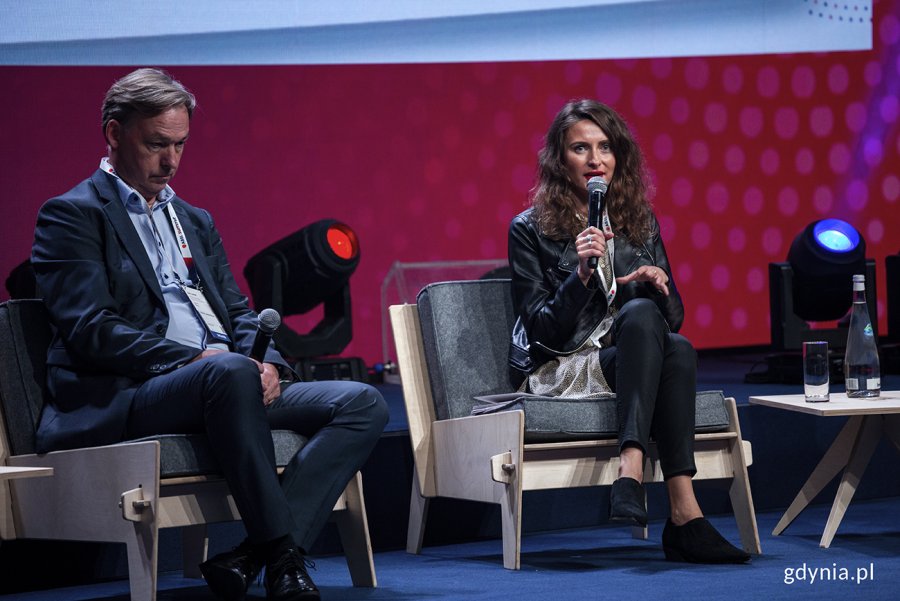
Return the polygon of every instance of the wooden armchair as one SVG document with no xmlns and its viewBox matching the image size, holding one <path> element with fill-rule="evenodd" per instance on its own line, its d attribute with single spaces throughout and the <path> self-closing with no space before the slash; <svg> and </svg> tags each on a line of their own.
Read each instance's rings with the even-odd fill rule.
<svg viewBox="0 0 900 601">
<path fill-rule="evenodd" d="M 126 543 L 131 595 L 132 600 L 152 600 L 156 599 L 158 536 L 159 528 L 182 527 L 184 576 L 201 578 L 198 565 L 206 559 L 207 545 L 206 524 L 241 519 L 203 435 L 168 435 L 98 447 L 34 454 L 34 436 L 45 394 L 45 358 L 50 339 L 50 326 L 41 300 L 23 300 L 0 303 L 0 466 L 53 468 L 50 476 L 11 480 L 0 478 L 0 539 L 26 538 Z M 364 502 L 361 475 L 357 473 L 338 501 L 333 511 L 345 552 L 352 581 L 355 586 L 377 586 Z M 289 431 L 273 431 L 278 466 L 284 466 L 306 442 L 306 438 Z"/>
<path fill-rule="evenodd" d="M 591 422 L 595 435 L 566 426 L 549 431 L 546 406 L 522 404 L 523 409 L 470 416 L 476 395 L 510 392 L 507 363 L 508 346 L 514 320 L 509 279 L 434 283 L 420 293 L 416 304 L 394 305 L 389 308 L 396 346 L 415 464 L 406 551 L 420 553 L 430 498 L 441 496 L 500 504 L 504 568 L 520 569 L 522 491 L 530 490 L 611 485 L 617 477 L 618 451 L 615 437 L 614 404 L 593 403 L 593 413 L 585 413 L 586 403 L 575 409 L 577 420 Z M 730 495 L 744 550 L 758 555 L 761 551 L 747 468 L 752 463 L 750 442 L 742 440 L 734 400 L 718 393 L 698 395 L 698 431 L 695 444 L 696 479 L 731 479 Z M 647 454 L 644 482 L 661 482 L 663 478 L 654 444 Z M 633 528 L 633 535 L 646 538 L 647 528 Z"/>
</svg>

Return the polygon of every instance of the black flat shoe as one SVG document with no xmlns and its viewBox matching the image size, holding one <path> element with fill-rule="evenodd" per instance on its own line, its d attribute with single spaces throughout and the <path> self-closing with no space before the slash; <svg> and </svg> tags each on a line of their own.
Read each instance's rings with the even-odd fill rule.
<svg viewBox="0 0 900 601">
<path fill-rule="evenodd" d="M 233 550 L 220 554 L 200 564 L 199 568 L 212 592 L 218 597 L 227 601 L 240 601 L 244 599 L 249 585 L 259 574 L 264 563 L 254 555 L 247 543 L 243 543 Z"/>
<path fill-rule="evenodd" d="M 662 536 L 663 549 L 667 560 L 684 562 L 708 564 L 738 564 L 747 562 L 752 558 L 749 554 L 734 546 L 721 536 L 718 532 L 706 519 L 701 517 L 690 521 L 681 526 L 675 526 L 671 520 L 667 520 Z"/>
<path fill-rule="evenodd" d="M 645 493 L 642 484 L 630 477 L 621 477 L 613 483 L 610 495 L 610 508 L 609 521 L 619 523 L 626 523 L 643 527 L 647 526 L 647 513 L 645 503 Z"/>
</svg>

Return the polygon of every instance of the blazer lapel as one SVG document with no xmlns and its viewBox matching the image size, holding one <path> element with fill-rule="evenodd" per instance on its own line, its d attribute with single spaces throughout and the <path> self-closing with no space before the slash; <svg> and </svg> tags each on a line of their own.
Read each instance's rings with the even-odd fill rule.
<svg viewBox="0 0 900 601">
<path fill-rule="evenodd" d="M 160 286 L 144 246 L 134 227 L 130 217 L 118 196 L 118 194 L 109 178 L 102 170 L 98 170 L 92 178 L 94 184 L 100 196 L 104 211 L 112 224 L 121 243 L 132 259 L 146 285 L 164 307 L 165 303 Z"/>
</svg>

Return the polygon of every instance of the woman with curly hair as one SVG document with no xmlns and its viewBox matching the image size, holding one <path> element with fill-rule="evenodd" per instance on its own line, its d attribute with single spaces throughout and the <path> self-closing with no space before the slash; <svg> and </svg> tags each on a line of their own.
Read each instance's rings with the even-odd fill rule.
<svg viewBox="0 0 900 601">
<path fill-rule="evenodd" d="M 599 398 L 616 393 L 619 433 L 619 473 L 610 493 L 610 520 L 644 526 L 647 522 L 643 477 L 644 459 L 651 436 L 656 443 L 670 501 L 670 515 L 662 536 L 666 559 L 704 563 L 743 563 L 751 557 L 725 540 L 704 517 L 693 491 L 696 378 L 696 354 L 689 341 L 678 333 L 685 314 L 650 201 L 651 190 L 642 155 L 625 121 L 610 107 L 589 99 L 569 102 L 554 118 L 539 156 L 538 182 L 532 192 L 532 207 L 513 219 L 508 236 L 514 307 L 518 316 L 513 346 L 528 349 L 528 367 L 517 361 L 520 390 L 545 396 Z M 588 225 L 589 184 L 607 187 L 600 226 Z"/>
</svg>

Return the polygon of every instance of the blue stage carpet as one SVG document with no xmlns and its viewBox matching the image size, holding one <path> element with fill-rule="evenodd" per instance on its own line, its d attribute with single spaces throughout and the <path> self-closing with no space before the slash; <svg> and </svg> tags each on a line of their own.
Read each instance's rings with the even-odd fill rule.
<svg viewBox="0 0 900 601">
<path fill-rule="evenodd" d="M 628 528 L 606 526 L 597 528 L 530 534 L 523 538 L 522 570 L 516 572 L 503 569 L 499 539 L 427 548 L 418 557 L 398 551 L 376 553 L 375 559 L 379 585 L 378 589 L 353 589 L 343 556 L 316 557 L 317 568 L 312 574 L 326 601 L 399 600 L 445 601 L 640 599 L 694 600 L 701 599 L 838 599 L 897 600 L 900 596 L 900 497 L 852 503 L 830 549 L 819 548 L 818 542 L 831 505 L 816 505 L 808 508 L 782 536 L 774 537 L 770 534 L 781 513 L 773 512 L 758 515 L 763 554 L 744 566 L 702 566 L 665 562 L 660 545 L 662 522 L 652 522 L 649 541 L 632 540 Z M 26 601 L 127 600 L 127 581 L 1 597 Z M 170 573 L 160 574 L 159 600 L 207 600 L 213 598 L 204 584 Z M 738 540 L 732 516 L 718 515 L 710 519 L 730 540 Z M 248 598 L 265 599 L 263 587 L 254 584 Z"/>
</svg>

